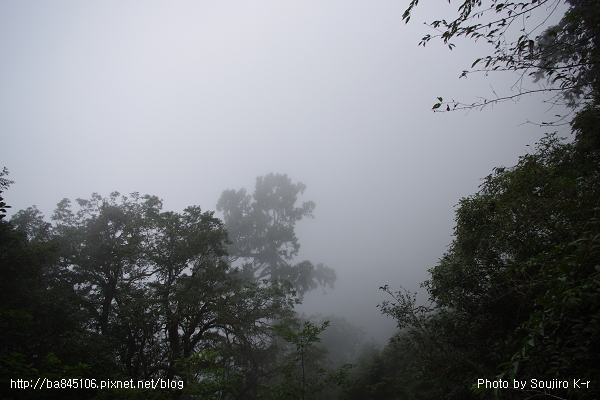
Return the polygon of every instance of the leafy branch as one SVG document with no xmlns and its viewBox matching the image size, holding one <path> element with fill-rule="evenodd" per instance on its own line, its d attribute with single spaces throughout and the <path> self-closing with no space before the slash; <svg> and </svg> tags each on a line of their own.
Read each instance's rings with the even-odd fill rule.
<svg viewBox="0 0 600 400">
<path fill-rule="evenodd" d="M 439 39 L 452 50 L 455 46 L 454 39 L 462 37 L 476 41 L 483 40 L 494 48 L 493 53 L 474 60 L 469 69 L 462 72 L 460 77 L 466 77 L 470 74 L 510 71 L 521 75 L 511 89 L 518 92 L 514 94 L 483 98 L 474 102 L 462 102 L 454 101 L 445 103 L 439 98 L 432 108 L 435 112 L 446 112 L 459 110 L 482 109 L 489 105 L 516 99 L 528 94 L 553 93 L 552 98 L 546 102 L 576 109 L 591 100 L 598 75 L 600 60 L 597 45 L 600 38 L 600 14 L 596 2 L 587 0 L 577 2 L 568 0 L 569 8 L 557 25 L 548 26 L 548 21 L 559 9 L 561 2 L 557 0 L 534 0 L 523 2 L 504 2 L 493 0 L 485 7 L 482 0 L 466 0 L 458 7 L 458 16 L 453 20 L 441 19 L 425 24 L 439 33 L 425 35 L 418 44 L 424 46 L 432 40 Z M 420 0 L 412 0 L 402 17 L 406 23 L 410 20 L 412 12 Z M 530 77 L 539 88 L 527 88 L 522 84 L 525 77 Z M 533 23 L 532 27 L 527 26 L 533 16 L 537 16 L 541 22 Z M 490 14 L 499 16 L 490 19 Z"/>
</svg>

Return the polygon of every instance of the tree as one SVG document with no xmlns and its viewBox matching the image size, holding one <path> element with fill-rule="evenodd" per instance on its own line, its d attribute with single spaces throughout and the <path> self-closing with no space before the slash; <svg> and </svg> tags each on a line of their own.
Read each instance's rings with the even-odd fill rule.
<svg viewBox="0 0 600 400">
<path fill-rule="evenodd" d="M 565 143 L 551 134 L 539 142 L 535 153 L 522 156 L 514 168 L 497 168 L 487 177 L 476 195 L 461 199 L 456 214 L 455 239 L 438 264 L 430 270 L 431 278 L 423 284 L 429 293 L 431 306 L 418 306 L 408 292 L 390 293 L 394 300 L 382 303 L 382 311 L 396 319 L 399 327 L 407 329 L 407 337 L 415 343 L 421 360 L 426 367 L 425 379 L 448 399 L 469 397 L 468 388 L 479 378 L 494 379 L 595 379 L 599 377 L 600 299 L 598 239 L 598 199 L 600 195 L 600 148 L 597 144 L 597 126 L 578 115 L 575 120 L 578 131 L 574 143 Z M 573 398 L 597 398 L 597 390 L 576 390 L 572 386 L 567 390 L 550 390 L 549 395 Z M 525 391 L 503 390 L 503 399 L 542 394 L 532 388 Z"/>
<path fill-rule="evenodd" d="M 470 103 L 463 103 L 456 101 L 445 101 L 440 97 L 433 107 L 434 111 L 448 111 L 461 109 L 482 108 L 490 104 L 516 98 L 529 93 L 545 92 L 556 93 L 552 100 L 555 104 L 562 100 L 567 106 L 574 108 L 591 101 L 598 86 L 598 78 L 600 74 L 600 53 L 598 49 L 600 38 L 600 13 L 596 0 L 566 0 L 569 8 L 557 25 L 549 26 L 545 23 L 560 7 L 560 0 L 535 0 L 516 2 L 465 0 L 458 8 L 459 15 L 453 20 L 442 19 L 433 21 L 428 25 L 440 33 L 433 35 L 429 34 L 423 37 L 420 44 L 424 46 L 435 38 L 439 38 L 451 49 L 455 47 L 454 40 L 461 37 L 485 41 L 494 47 L 494 54 L 476 58 L 469 69 L 462 72 L 461 78 L 475 72 L 510 71 L 518 73 L 519 77 L 511 89 L 515 93 L 486 98 Z M 402 17 L 406 23 L 410 20 L 412 11 L 419 1 L 412 0 Z M 532 77 L 537 87 L 528 89 L 523 79 L 527 76 Z"/>
<path fill-rule="evenodd" d="M 144 252 L 143 245 L 145 231 L 152 228 L 148 224 L 150 217 L 158 213 L 163 203 L 155 196 L 141 196 L 137 193 L 133 193 L 130 198 L 113 191 L 108 199 L 94 193 L 90 200 L 76 199 L 80 209 L 75 213 L 71 210 L 71 202 L 64 198 L 59 204 L 52 218 L 56 224 L 54 231 L 61 244 L 61 255 L 60 262 L 63 279 L 68 280 L 81 300 L 82 304 L 90 313 L 95 329 L 103 335 L 109 335 L 115 326 L 112 321 L 118 320 L 115 314 L 119 304 L 123 304 L 127 295 L 153 273 Z"/>
<path fill-rule="evenodd" d="M 67 288 L 56 277 L 53 266 L 58 258 L 58 247 L 47 233 L 47 226 L 40 223 L 41 217 L 37 209 L 31 208 L 24 212 L 17 212 L 10 221 L 0 220 L 0 317 L 0 391 L 2 398 L 86 398 L 86 393 L 79 390 L 36 391 L 11 388 L 11 380 L 61 379 L 66 376 L 77 378 L 88 377 L 92 374 L 100 378 L 108 368 L 114 368 L 114 364 L 107 364 L 101 353 L 93 354 L 90 350 L 102 344 L 85 330 L 85 319 L 79 311 L 77 303 Z"/>
<path fill-rule="evenodd" d="M 350 383 L 343 391 L 339 399 L 344 400 L 360 399 L 371 400 L 394 400 L 399 399 L 415 400 L 436 399 L 440 397 L 432 394 L 431 386 L 424 383 L 420 373 L 424 367 L 421 357 L 416 347 L 416 343 L 412 342 L 403 332 L 399 332 L 389 342 L 384 348 L 373 342 L 367 343 L 360 349 L 356 363 L 356 367 L 350 374 Z"/>
<path fill-rule="evenodd" d="M 321 340 L 319 336 L 329 325 L 328 321 L 323 322 L 319 327 L 308 321 L 290 327 L 283 325 L 275 326 L 275 330 L 280 337 L 290 345 L 285 351 L 284 360 L 278 367 L 280 374 L 275 384 L 271 383 L 270 387 L 266 387 L 260 398 L 287 399 L 309 399 L 320 398 L 324 391 L 329 388 L 333 388 L 345 384 L 348 372 L 352 365 L 345 364 L 335 371 L 328 368 L 325 349 L 316 346 Z M 325 397 L 331 397 L 330 393 Z"/>
<path fill-rule="evenodd" d="M 263 177 L 258 177 L 253 195 L 248 195 L 245 189 L 224 191 L 217 204 L 217 210 L 223 212 L 225 225 L 229 233 L 232 243 L 229 248 L 231 261 L 242 260 L 241 275 L 245 278 L 253 280 L 269 279 L 291 281 L 301 297 L 306 292 L 325 285 L 332 287 L 335 280 L 335 271 L 321 264 L 314 265 L 309 261 L 303 261 L 294 265 L 289 262 L 298 254 L 300 245 L 294 231 L 296 222 L 305 217 L 311 217 L 316 204 L 311 201 L 303 202 L 300 207 L 296 207 L 297 197 L 304 192 L 306 186 L 299 182 L 295 184 L 285 175 L 271 173 Z"/>
<path fill-rule="evenodd" d="M 77 199 L 78 209 L 72 210 L 70 201 L 65 199 L 59 203 L 53 217 L 54 225 L 46 223 L 37 209 L 33 207 L 17 213 L 13 219 L 16 226 L 34 243 L 50 240 L 55 243 L 56 257 L 48 263 L 53 277 L 65 291 L 80 316 L 83 331 L 97 339 L 104 347 L 91 347 L 114 362 L 112 378 L 182 380 L 189 395 L 220 396 L 227 398 L 242 398 L 256 396 L 261 385 L 269 379 L 275 359 L 273 321 L 283 323 L 292 317 L 296 300 L 291 284 L 274 280 L 253 282 L 241 279 L 235 268 L 226 262 L 228 239 L 224 224 L 210 212 L 204 212 L 197 206 L 188 207 L 181 213 L 162 211 L 162 201 L 154 196 L 134 194 L 125 197 L 115 192 L 108 199 L 94 193 L 90 200 Z M 110 391 L 111 396 L 144 395 L 144 391 L 126 394 Z M 182 391 L 173 394 L 176 398 Z"/>
<path fill-rule="evenodd" d="M 190 360 L 197 354 L 208 351 L 217 352 L 220 367 L 230 375 L 244 370 L 244 375 L 239 377 L 235 390 L 244 390 L 243 386 L 251 382 L 242 383 L 247 378 L 255 379 L 261 367 L 255 361 L 254 370 L 248 357 L 258 360 L 260 351 L 268 351 L 272 343 L 271 321 L 289 319 L 294 304 L 290 286 L 276 282 L 269 284 L 243 281 L 224 259 L 226 255 L 227 233 L 222 223 L 209 212 L 202 213 L 199 207 L 187 207 L 182 214 L 167 212 L 158 214 L 156 228 L 150 238 L 149 258 L 155 269 L 155 280 L 147 284 L 152 289 L 151 298 L 158 303 L 160 317 L 166 335 L 167 351 L 163 358 L 167 363 L 165 370 L 167 379 L 186 375 L 180 365 L 182 360 Z M 231 384 L 231 379 L 225 379 Z"/>
<path fill-rule="evenodd" d="M 353 363 L 356 356 L 364 341 L 365 332 L 362 329 L 351 324 L 344 318 L 333 315 L 327 316 L 316 315 L 309 317 L 309 321 L 314 324 L 321 325 L 328 321 L 327 329 L 320 333 L 320 342 L 327 351 L 328 355 L 334 366 L 339 367 L 345 364 Z"/>
<path fill-rule="evenodd" d="M 10 185 L 14 183 L 14 181 L 8 179 L 3 177 L 8 175 L 8 171 L 5 166 L 2 171 L 0 173 L 0 194 L 6 190 Z M 0 222 L 6 215 L 6 209 L 11 207 L 6 204 L 3 199 L 1 195 L 0 197 Z"/>
</svg>

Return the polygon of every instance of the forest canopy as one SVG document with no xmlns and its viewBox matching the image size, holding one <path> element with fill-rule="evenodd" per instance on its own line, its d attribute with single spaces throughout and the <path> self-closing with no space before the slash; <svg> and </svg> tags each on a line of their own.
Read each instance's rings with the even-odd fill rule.
<svg viewBox="0 0 600 400">
<path fill-rule="evenodd" d="M 231 264 L 227 249 L 233 245 L 223 222 L 198 206 L 187 207 L 182 213 L 163 211 L 162 200 L 155 196 L 133 193 L 127 197 L 115 192 L 106 198 L 94 193 L 90 199 L 61 200 L 49 223 L 35 206 L 15 213 L 9 221 L 1 221 L 1 255 L 0 311 L 2 315 L 0 381 L 4 398 L 42 397 L 105 398 L 179 398 L 186 395 L 204 398 L 278 398 L 277 391 L 314 396 L 343 384 L 349 365 L 330 363 L 325 350 L 317 347 L 319 335 L 330 323 L 326 321 L 319 327 L 295 314 L 293 307 L 301 301 L 293 281 L 275 276 L 249 276 Z M 63 391 L 44 390 L 40 392 L 16 390 L 14 382 L 40 378 L 68 384 Z M 100 390 L 99 382 L 122 381 L 168 382 L 164 390 L 134 387 Z M 299 245 L 292 225 L 288 225 L 285 238 L 277 239 L 277 232 L 271 232 L 272 243 L 294 242 L 296 253 Z M 281 198 L 271 200 L 273 210 L 293 209 L 297 194 L 293 191 L 284 205 Z M 303 355 L 311 353 L 310 362 L 296 363 L 293 348 L 299 339 Z M 256 257 L 273 246 L 266 238 Z M 286 176 L 278 175 L 290 189 L 296 188 Z M 7 189 L 11 182 L 2 177 L 2 189 Z M 304 291 L 311 289 L 305 285 L 299 288 Z M 311 332 L 304 341 L 305 332 Z"/>
</svg>

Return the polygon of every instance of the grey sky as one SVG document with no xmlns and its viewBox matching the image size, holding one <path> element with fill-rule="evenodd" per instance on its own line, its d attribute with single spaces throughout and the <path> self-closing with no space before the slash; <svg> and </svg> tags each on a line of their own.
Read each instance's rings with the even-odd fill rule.
<svg viewBox="0 0 600 400">
<path fill-rule="evenodd" d="M 316 201 L 315 220 L 302 221 L 298 229 L 302 258 L 325 263 L 339 272 L 336 289 L 323 296 L 320 289 L 308 295 L 303 309 L 308 312 L 335 313 L 366 327 L 370 335 L 381 341 L 393 330 L 393 321 L 386 321 L 374 306 L 384 298 L 377 288 L 384 284 L 416 290 L 451 240 L 455 205 L 461 197 L 474 193 L 482 178 L 498 165 L 512 165 L 545 131 L 532 125 L 520 125 L 528 119 L 541 122 L 552 115 L 536 96 L 470 113 L 433 114 L 430 109 L 437 95 L 469 101 L 478 96 L 492 96 L 491 88 L 507 92 L 516 75 L 458 78 L 477 56 L 489 52 L 485 45 L 461 42 L 452 53 L 435 42 L 423 49 L 416 44 L 429 30 L 419 22 L 449 15 L 446 2 L 419 5 L 409 26 L 400 21 L 407 2 L 397 1 L 210 1 L 178 2 L 124 1 L 83 2 L 79 1 L 27 2 L 1 1 L 0 10 L 0 161 L 16 182 L 4 196 L 14 211 L 35 204 L 49 217 L 61 198 L 88 198 L 92 192 L 150 193 L 165 199 L 165 208 L 178 211 L 193 203 L 212 211 L 223 189 L 247 187 L 251 192 L 257 175 L 282 172 L 308 186 L 304 199 Z"/>
</svg>

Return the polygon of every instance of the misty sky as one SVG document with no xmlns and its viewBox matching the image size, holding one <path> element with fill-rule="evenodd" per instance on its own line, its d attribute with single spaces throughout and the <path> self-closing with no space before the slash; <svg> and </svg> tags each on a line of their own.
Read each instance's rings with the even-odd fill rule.
<svg viewBox="0 0 600 400">
<path fill-rule="evenodd" d="M 0 7 L 0 166 L 7 166 L 15 183 L 3 196 L 15 211 L 35 204 L 49 218 L 61 198 L 88 198 L 94 191 L 106 196 L 111 192 L 152 194 L 163 198 L 166 210 L 180 211 L 193 203 L 213 211 L 222 190 L 245 187 L 252 192 L 256 176 L 281 172 L 308 185 L 302 200 L 316 201 L 315 219 L 299 223 L 300 258 L 327 264 L 338 272 L 337 288 L 326 295 L 319 289 L 308 295 L 302 309 L 309 313 L 336 314 L 364 327 L 369 335 L 382 342 L 393 332 L 394 321 L 385 319 L 375 306 L 385 297 L 377 288 L 384 284 L 416 290 L 451 241 L 455 206 L 461 197 L 472 194 L 494 166 L 513 165 L 547 130 L 523 122 L 547 120 L 556 113 L 535 96 L 480 111 L 433 114 L 431 108 L 438 96 L 470 102 L 481 96 L 509 93 L 516 75 L 475 76 L 459 80 L 460 72 L 491 50 L 482 43 L 462 42 L 451 52 L 438 43 L 417 47 L 420 38 L 431 31 L 422 22 L 450 16 L 454 5 L 436 1 L 418 6 L 408 26 L 400 18 L 409 1 L 111 1 L 93 2 L 71 1 L 23 2 L 1 0 Z"/>
</svg>

